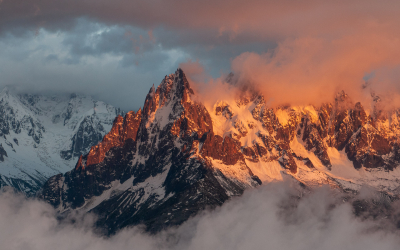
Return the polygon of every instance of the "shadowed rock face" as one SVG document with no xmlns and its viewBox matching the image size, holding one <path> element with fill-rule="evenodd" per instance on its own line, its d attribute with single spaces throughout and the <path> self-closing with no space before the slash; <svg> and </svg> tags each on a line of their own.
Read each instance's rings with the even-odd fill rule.
<svg viewBox="0 0 400 250">
<path fill-rule="evenodd" d="M 216 104 L 212 110 L 208 110 L 202 103 L 192 99 L 194 93 L 182 70 L 178 69 L 175 73 L 165 77 L 157 89 L 153 86 L 146 97 L 143 109 L 117 117 L 111 130 L 87 155 L 81 156 L 73 171 L 50 178 L 39 195 L 61 211 L 65 212 L 78 208 L 83 211 L 93 211 L 99 215 L 98 224 L 104 227 L 111 234 L 126 226 L 144 223 L 149 231 L 155 232 L 169 226 L 180 224 L 204 208 L 219 206 L 232 196 L 241 195 L 246 188 L 256 187 L 261 184 L 260 178 L 254 174 L 250 163 L 261 163 L 268 167 L 268 163 L 277 163 L 283 173 L 294 176 L 299 172 L 299 163 L 310 169 L 315 169 L 315 161 L 296 153 L 295 142 L 309 152 L 329 171 L 333 167 L 328 152 L 329 146 L 344 151 L 356 167 L 393 169 L 399 162 L 400 158 L 397 140 L 400 125 L 397 121 L 398 114 L 392 113 L 390 125 L 381 113 L 374 111 L 375 116 L 368 115 L 360 103 L 354 104 L 344 92 L 337 94 L 334 104 L 327 103 L 319 107 L 268 107 L 263 97 L 252 90 L 244 91 L 234 104 L 223 101 Z M 249 115 L 242 118 L 235 113 L 238 108 L 246 109 Z M 217 125 L 223 123 L 224 131 Z"/>
</svg>

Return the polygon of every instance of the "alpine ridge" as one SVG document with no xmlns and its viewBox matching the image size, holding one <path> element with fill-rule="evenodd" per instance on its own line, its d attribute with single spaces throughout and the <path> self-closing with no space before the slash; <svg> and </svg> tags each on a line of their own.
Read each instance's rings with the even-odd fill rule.
<svg viewBox="0 0 400 250">
<path fill-rule="evenodd" d="M 374 98 L 372 111 L 366 110 L 359 102 L 355 103 L 343 92 L 338 93 L 333 103 L 326 103 L 320 107 L 304 106 L 269 107 L 264 97 L 255 91 L 245 90 L 228 100 L 220 100 L 209 107 L 197 99 L 183 71 L 179 68 L 175 73 L 165 77 L 157 88 L 152 87 L 146 97 L 143 109 L 115 118 L 112 128 L 99 144 L 91 148 L 88 154 L 81 155 L 74 169 L 66 173 L 53 176 L 45 184 L 38 195 L 63 213 L 77 210 L 96 213 L 99 217 L 97 224 L 103 227 L 111 234 L 124 227 L 143 223 L 149 231 L 154 232 L 173 225 L 178 225 L 205 208 L 219 206 L 232 197 L 240 195 L 248 188 L 254 188 L 266 182 L 290 179 L 305 187 L 311 187 L 326 184 L 347 192 L 356 192 L 365 184 L 392 195 L 398 195 L 400 171 L 397 167 L 400 161 L 399 142 L 399 111 L 384 112 L 380 107 L 380 98 Z"/>
</svg>

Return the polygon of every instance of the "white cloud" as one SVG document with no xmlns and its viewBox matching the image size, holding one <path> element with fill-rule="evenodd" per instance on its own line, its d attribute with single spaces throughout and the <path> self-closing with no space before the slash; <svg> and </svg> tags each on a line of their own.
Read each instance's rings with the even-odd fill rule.
<svg viewBox="0 0 400 250">
<path fill-rule="evenodd" d="M 398 249 L 400 241 L 398 231 L 392 229 L 390 225 L 376 230 L 377 225 L 386 225 L 381 222 L 356 218 L 353 214 L 352 207 L 347 203 L 343 203 L 339 194 L 325 187 L 316 190 L 299 198 L 299 193 L 292 188 L 286 183 L 276 183 L 264 186 L 258 189 L 247 191 L 243 196 L 236 198 L 213 211 L 207 211 L 191 219 L 181 226 L 152 236 L 142 232 L 140 227 L 126 229 L 109 238 L 102 237 L 94 233 L 91 228 L 94 218 L 88 215 L 75 215 L 61 223 L 57 221 L 55 212 L 48 204 L 35 200 L 28 200 L 21 196 L 8 191 L 0 193 L 0 235 L 1 249 L 7 250 L 26 249 L 34 250 L 61 249 L 75 250 L 90 249 L 97 250 L 114 249 L 118 250 L 131 249 L 189 249 L 193 250 L 200 249 L 320 249 L 328 250 L 347 249 L 370 249 Z M 74 225 L 67 221 L 75 221 Z"/>
</svg>

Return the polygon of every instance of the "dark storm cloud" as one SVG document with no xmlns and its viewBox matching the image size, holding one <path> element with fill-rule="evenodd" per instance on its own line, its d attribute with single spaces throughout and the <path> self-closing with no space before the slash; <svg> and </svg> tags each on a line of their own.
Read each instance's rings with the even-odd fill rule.
<svg viewBox="0 0 400 250">
<path fill-rule="evenodd" d="M 309 33 L 320 34 L 325 27 L 326 35 L 333 31 L 344 32 L 365 26 L 365 21 L 369 21 L 371 26 L 382 21 L 388 22 L 397 20 L 395 13 L 400 5 L 399 1 L 385 0 L 377 2 L 372 0 L 363 1 L 359 0 L 350 2 L 342 0 L 336 1 L 311 0 L 301 1 L 286 0 L 280 1 L 266 0 L 268 1 L 252 0 L 246 1 L 236 0 L 230 1 L 228 5 L 224 0 L 186 1 L 182 0 L 133 0 L 84 0 L 33 0 L 29 1 L 19 0 L 3 0 L 0 4 L 0 23 L 3 30 L 7 30 L 8 27 L 43 27 L 51 29 L 66 29 L 70 27 L 66 21 L 81 17 L 93 18 L 105 23 L 116 24 L 127 24 L 145 28 L 155 28 L 161 25 L 165 28 L 206 30 L 218 31 L 219 36 L 227 35 L 232 41 L 239 34 L 249 32 L 259 39 L 263 39 L 267 36 L 274 37 Z"/>
</svg>

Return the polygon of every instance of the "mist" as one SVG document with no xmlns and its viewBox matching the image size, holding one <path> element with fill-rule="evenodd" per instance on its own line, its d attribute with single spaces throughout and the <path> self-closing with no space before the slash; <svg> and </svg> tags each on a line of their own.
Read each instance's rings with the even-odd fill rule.
<svg viewBox="0 0 400 250">
<path fill-rule="evenodd" d="M 304 190 L 289 182 L 268 184 L 256 189 L 246 191 L 241 197 L 236 197 L 215 210 L 207 210 L 192 218 L 179 227 L 169 229 L 153 235 L 144 232 L 143 227 L 139 226 L 125 229 L 110 237 L 103 236 L 93 227 L 95 215 L 76 213 L 61 221 L 57 219 L 57 214 L 52 207 L 41 201 L 26 198 L 7 189 L 0 194 L 0 222 L 1 232 L 0 236 L 1 248 L 5 250 L 27 249 L 31 250 L 64 249 L 74 250 L 91 249 L 101 250 L 112 249 L 140 249 L 144 250 L 161 249 L 297 249 L 363 249 L 397 249 L 400 243 L 399 232 L 394 223 L 382 218 L 355 217 L 351 202 L 344 202 L 345 195 L 328 187 L 322 187 L 312 190 Z M 366 189 L 359 194 L 359 198 L 367 199 L 376 196 L 376 191 Z M 393 213 L 397 213 L 399 209 L 398 203 L 393 203 Z"/>
</svg>

